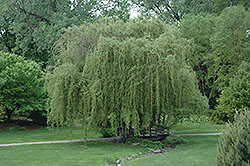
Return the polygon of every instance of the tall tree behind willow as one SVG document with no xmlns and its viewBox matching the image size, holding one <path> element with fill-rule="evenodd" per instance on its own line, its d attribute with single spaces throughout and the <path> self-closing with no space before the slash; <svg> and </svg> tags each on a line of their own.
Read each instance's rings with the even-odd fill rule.
<svg viewBox="0 0 250 166">
<path fill-rule="evenodd" d="M 209 78 L 212 79 L 214 83 L 212 88 L 216 88 L 220 92 L 229 85 L 229 81 L 232 76 L 236 73 L 238 68 L 243 61 L 249 62 L 250 45 L 250 41 L 248 36 L 246 32 L 250 26 L 250 15 L 249 11 L 246 11 L 243 6 L 232 6 L 232 7 L 224 9 L 216 21 L 215 28 L 214 27 L 215 33 L 211 39 L 212 48 L 213 52 L 210 58 L 212 61 L 209 67 Z"/>
<path fill-rule="evenodd" d="M 167 22 L 172 22 L 170 23 L 176 22 L 180 22 L 184 15 L 188 14 L 189 13 L 195 14 L 204 13 L 210 13 L 212 9 L 213 5 L 213 0 L 132 0 L 133 3 L 137 5 L 142 15 L 146 15 L 146 16 L 150 15 L 154 15 L 159 18 Z"/>
<path fill-rule="evenodd" d="M 242 62 L 234 76 L 229 80 L 229 86 L 223 89 L 219 99 L 218 98 L 219 103 L 216 108 L 220 113 L 220 114 L 226 116 L 217 120 L 223 120 L 227 122 L 228 120 L 232 121 L 234 116 L 235 116 L 236 110 L 245 109 L 249 109 L 250 107 L 250 102 L 249 104 L 250 98 L 250 63 Z"/>
<path fill-rule="evenodd" d="M 178 30 L 163 23 L 157 20 L 133 20 L 126 23 L 119 21 L 114 22 L 113 20 L 103 19 L 95 23 L 70 29 L 56 45 L 57 54 L 56 58 L 58 63 L 53 69 L 48 71 L 47 78 L 47 86 L 50 99 L 49 108 L 49 121 L 51 125 L 73 124 L 75 118 L 79 118 L 83 119 L 84 126 L 91 125 L 95 125 L 106 124 L 108 120 L 114 129 L 122 129 L 124 134 L 127 128 L 134 127 L 137 132 L 141 126 L 148 127 L 154 125 L 169 125 L 170 123 L 176 123 L 180 118 L 206 110 L 208 106 L 206 97 L 202 97 L 196 84 L 196 80 L 193 71 L 185 64 L 185 57 L 188 52 L 190 43 L 179 36 Z"/>
<path fill-rule="evenodd" d="M 223 11 L 222 10 L 228 7 L 238 5 L 242 5 L 247 11 L 250 6 L 250 1 L 246 0 L 213 0 L 214 2 L 214 6 L 213 4 L 212 11 L 215 13 L 219 14 Z"/>
<path fill-rule="evenodd" d="M 210 57 L 213 51 L 212 50 L 212 44 L 210 39 L 215 34 L 214 30 L 216 19 L 216 17 L 210 14 L 205 15 L 201 14 L 196 15 L 190 14 L 188 14 L 183 18 L 181 23 L 180 26 L 181 33 L 183 37 L 190 40 L 194 43 L 193 50 L 192 54 L 189 54 L 187 58 L 188 65 L 192 67 L 196 74 L 196 76 L 199 82 L 199 88 L 203 96 L 207 96 L 209 100 L 209 104 L 212 109 L 215 107 L 218 96 L 215 95 L 218 94 L 212 90 L 215 90 L 210 88 L 213 86 L 213 80 L 208 78 L 209 73 L 208 69 L 210 64 L 211 64 L 212 60 Z"/>
<path fill-rule="evenodd" d="M 126 0 L 109 0 L 104 3 L 99 0 L 94 0 L 90 1 L 84 0 L 76 0 L 72 1 L 68 0 L 42 0 L 44 1 L 35 0 L 31 1 L 27 0 L 2 0 L 0 3 L 0 32 L 8 35 L 3 35 L 0 37 L 4 39 L 0 40 L 4 42 L 5 50 L 19 54 L 40 62 L 47 62 L 51 55 L 51 48 L 56 40 L 64 33 L 65 29 L 73 25 L 78 25 L 82 24 L 86 21 L 92 21 L 101 16 L 106 15 L 113 17 L 124 19 L 129 19 L 129 6 Z M 15 40 L 14 44 L 11 46 L 8 41 L 10 35 L 15 36 L 14 40 Z"/>
</svg>

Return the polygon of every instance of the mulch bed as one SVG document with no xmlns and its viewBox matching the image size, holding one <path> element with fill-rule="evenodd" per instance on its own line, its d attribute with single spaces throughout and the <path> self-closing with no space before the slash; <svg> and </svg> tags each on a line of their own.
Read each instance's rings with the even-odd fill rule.
<svg viewBox="0 0 250 166">
<path fill-rule="evenodd" d="M 32 122 L 17 120 L 13 120 L 9 122 L 0 122 L 0 133 L 2 132 L 6 132 L 18 130 L 32 130 L 37 129 L 46 128 L 46 126 L 40 126 L 30 123 Z"/>
</svg>

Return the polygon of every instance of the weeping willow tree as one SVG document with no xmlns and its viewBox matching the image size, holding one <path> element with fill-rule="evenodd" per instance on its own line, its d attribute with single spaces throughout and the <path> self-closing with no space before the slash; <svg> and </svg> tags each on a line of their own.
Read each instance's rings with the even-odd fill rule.
<svg viewBox="0 0 250 166">
<path fill-rule="evenodd" d="M 115 22 L 105 19 L 96 23 L 70 29 L 58 42 L 56 46 L 55 66 L 47 71 L 46 83 L 50 100 L 48 104 L 49 114 L 48 122 L 53 126 L 72 125 L 75 119 L 82 119 L 83 125 L 86 131 L 89 126 L 106 125 L 108 121 L 113 128 L 118 130 L 125 136 L 128 129 L 134 128 L 135 133 L 139 133 L 140 127 L 151 127 L 154 125 L 159 125 L 163 126 L 175 124 L 180 118 L 205 111 L 208 107 L 207 99 L 201 95 L 197 85 L 195 76 L 191 69 L 186 65 L 185 59 L 186 55 L 189 51 L 189 42 L 179 37 L 179 33 L 177 29 L 167 25 L 157 20 L 133 20 L 126 23 L 117 21 Z"/>
</svg>

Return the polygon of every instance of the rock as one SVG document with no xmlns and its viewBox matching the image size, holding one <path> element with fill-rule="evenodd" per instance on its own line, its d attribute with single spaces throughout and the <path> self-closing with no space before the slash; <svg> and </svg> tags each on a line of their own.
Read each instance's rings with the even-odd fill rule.
<svg viewBox="0 0 250 166">
<path fill-rule="evenodd" d="M 121 164 L 117 164 L 117 166 L 121 166 Z"/>
<path fill-rule="evenodd" d="M 137 146 L 141 143 L 137 142 L 139 143 L 132 143 L 132 146 Z"/>
<path fill-rule="evenodd" d="M 150 150 L 152 152 L 156 151 L 155 150 L 155 149 L 148 148 L 148 150 Z"/>
<path fill-rule="evenodd" d="M 152 151 L 155 153 L 161 153 L 161 150 L 157 149 L 158 150 Z"/>
<path fill-rule="evenodd" d="M 135 154 L 130 157 L 134 159 L 138 157 L 138 155 L 136 154 Z"/>
</svg>

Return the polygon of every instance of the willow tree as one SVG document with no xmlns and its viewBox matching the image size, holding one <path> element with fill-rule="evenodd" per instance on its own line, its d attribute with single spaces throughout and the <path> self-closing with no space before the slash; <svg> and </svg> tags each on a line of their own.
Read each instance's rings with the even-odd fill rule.
<svg viewBox="0 0 250 166">
<path fill-rule="evenodd" d="M 108 121 L 114 129 L 118 129 L 125 137 L 127 129 L 134 127 L 137 134 L 140 127 L 150 127 L 154 125 L 170 125 L 177 122 L 180 118 L 206 110 L 208 106 L 206 97 L 202 96 L 196 84 L 196 79 L 194 74 L 190 68 L 186 65 L 185 58 L 188 52 L 190 43 L 180 37 L 179 32 L 176 28 L 166 25 L 160 21 L 154 20 L 134 20 L 126 23 L 109 21 L 104 19 L 96 23 L 70 29 L 64 37 L 57 45 L 57 62 L 55 67 L 47 73 L 47 85 L 50 99 L 49 108 L 49 123 L 59 125 L 72 124 L 76 118 L 83 119 L 83 124 L 87 130 L 87 126 L 100 125 L 105 125 Z"/>
</svg>

